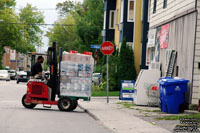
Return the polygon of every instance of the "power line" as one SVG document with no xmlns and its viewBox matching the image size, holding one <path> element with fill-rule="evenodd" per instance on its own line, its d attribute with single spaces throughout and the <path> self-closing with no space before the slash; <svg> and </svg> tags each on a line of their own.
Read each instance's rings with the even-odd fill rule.
<svg viewBox="0 0 200 133">
<path fill-rule="evenodd" d="M 36 8 L 38 9 L 28 9 L 31 10 L 58 10 L 55 8 L 40 8 L 42 9 Z M 21 10 L 25 8 L 12 8 L 16 10 Z M 27 10 L 27 9 L 26 8 L 26 10 Z"/>
<path fill-rule="evenodd" d="M 72 25 L 69 24 L 50 24 L 36 23 L 0 23 L 0 24 L 4 24 L 17 25 L 33 25 L 46 26 L 77 26 L 75 25 L 70 24 Z"/>
<path fill-rule="evenodd" d="M 6 24 L 10 25 L 8 24 L 13 25 L 32 25 L 45 26 L 68 26 L 73 27 L 71 26 L 76 26 L 78 25 L 70 24 L 55 24 L 41 23 L 5 23 L 1 22 L 3 23 L 0 22 L 0 24 Z M 95 27 L 101 27 L 103 26 L 92 25 L 88 25 L 86 26 Z"/>
</svg>

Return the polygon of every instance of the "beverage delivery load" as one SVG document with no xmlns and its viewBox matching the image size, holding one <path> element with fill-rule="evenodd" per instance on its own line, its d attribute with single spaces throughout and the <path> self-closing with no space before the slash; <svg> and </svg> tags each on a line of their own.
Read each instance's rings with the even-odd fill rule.
<svg viewBox="0 0 200 133">
<path fill-rule="evenodd" d="M 68 96 L 82 98 L 87 98 L 89 99 L 91 95 L 92 77 L 94 62 L 92 55 L 85 54 L 81 54 L 76 52 L 63 52 L 61 64 L 61 69 L 60 88 L 60 95 L 63 96 Z"/>
</svg>

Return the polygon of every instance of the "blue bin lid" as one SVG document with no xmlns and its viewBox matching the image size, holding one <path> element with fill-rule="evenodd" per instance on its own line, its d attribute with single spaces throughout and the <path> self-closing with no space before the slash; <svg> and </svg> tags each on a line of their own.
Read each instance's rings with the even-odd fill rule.
<svg viewBox="0 0 200 133">
<path fill-rule="evenodd" d="M 180 79 L 176 79 L 168 77 L 163 77 L 165 78 L 160 78 L 159 81 L 160 84 L 163 85 L 176 84 L 182 84 L 190 82 L 188 81 L 190 80 Z"/>
</svg>

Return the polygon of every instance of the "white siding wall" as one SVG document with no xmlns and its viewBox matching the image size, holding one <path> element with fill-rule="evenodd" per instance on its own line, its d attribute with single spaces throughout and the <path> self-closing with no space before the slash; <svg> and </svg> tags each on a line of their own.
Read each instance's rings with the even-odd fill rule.
<svg viewBox="0 0 200 133">
<path fill-rule="evenodd" d="M 164 21 L 168 20 L 185 11 L 189 10 L 193 8 L 195 8 L 195 0 L 167 0 L 167 6 L 164 10 L 163 8 L 163 4 L 164 0 L 157 0 L 157 4 L 156 11 L 154 14 L 153 11 L 154 0 L 148 0 L 151 2 L 150 11 L 150 28 L 163 22 Z"/>
<path fill-rule="evenodd" d="M 197 3 L 198 16 L 197 23 L 196 34 L 195 49 L 194 67 L 193 78 L 193 86 L 192 101 L 193 104 L 198 104 L 198 100 L 200 97 L 200 69 L 198 69 L 198 64 L 200 61 L 200 0 L 198 0 Z"/>
</svg>

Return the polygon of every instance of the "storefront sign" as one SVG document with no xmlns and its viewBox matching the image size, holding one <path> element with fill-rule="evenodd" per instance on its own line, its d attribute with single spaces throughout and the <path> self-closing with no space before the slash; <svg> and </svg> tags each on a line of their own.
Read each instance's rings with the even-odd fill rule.
<svg viewBox="0 0 200 133">
<path fill-rule="evenodd" d="M 150 31 L 149 29 L 148 38 L 148 42 L 147 47 L 155 47 L 156 33 L 156 29 L 151 29 Z"/>
<path fill-rule="evenodd" d="M 14 62 L 16 59 L 16 50 L 10 50 L 10 60 Z"/>
<path fill-rule="evenodd" d="M 128 100 L 133 101 L 134 100 L 133 97 L 135 86 L 135 82 L 134 81 L 122 80 L 121 83 L 121 87 L 120 100 Z"/>
<path fill-rule="evenodd" d="M 165 25 L 161 27 L 160 40 L 160 46 L 161 50 L 163 48 L 168 48 L 169 36 L 169 29 L 170 25 L 168 24 Z"/>
</svg>

